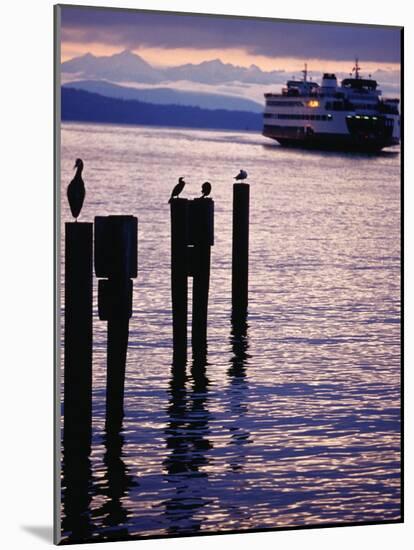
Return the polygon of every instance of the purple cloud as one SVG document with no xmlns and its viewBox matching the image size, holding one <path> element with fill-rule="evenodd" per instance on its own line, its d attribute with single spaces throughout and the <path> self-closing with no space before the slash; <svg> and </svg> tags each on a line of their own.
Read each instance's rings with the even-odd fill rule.
<svg viewBox="0 0 414 550">
<path fill-rule="evenodd" d="M 225 16 L 213 16 L 127 10 L 104 8 L 87 8 L 62 6 L 62 19 L 61 36 L 63 41 L 73 41 L 85 43 L 99 42 L 130 49 L 141 47 L 190 48 L 202 49 L 219 48 L 242 48 L 251 54 L 273 57 L 317 58 L 352 61 L 357 54 L 362 61 L 400 63 L 401 28 L 395 27 L 341 24 L 331 23 L 311 23 Z"/>
</svg>

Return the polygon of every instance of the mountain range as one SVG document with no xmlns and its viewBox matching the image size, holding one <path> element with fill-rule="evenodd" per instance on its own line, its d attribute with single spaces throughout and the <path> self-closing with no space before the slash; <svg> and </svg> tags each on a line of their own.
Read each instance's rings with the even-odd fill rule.
<svg viewBox="0 0 414 550">
<path fill-rule="evenodd" d="M 215 59 L 196 64 L 191 63 L 173 67 L 154 67 L 138 55 L 128 50 L 109 56 L 96 56 L 90 53 L 72 59 L 62 63 L 61 68 L 62 72 L 68 74 L 76 74 L 78 78 L 89 79 L 101 79 L 118 82 L 135 82 L 153 84 L 183 80 L 205 84 L 215 84 L 235 81 L 248 84 L 279 84 L 285 77 L 285 71 L 262 71 L 256 64 L 245 67 L 238 66 Z"/>
<path fill-rule="evenodd" d="M 220 109 L 246 111 L 260 113 L 263 111 L 263 105 L 251 100 L 240 97 L 227 95 L 201 92 L 193 92 L 174 89 L 165 87 L 143 88 L 144 89 L 118 85 L 104 80 L 81 80 L 67 83 L 62 86 L 68 88 L 87 91 L 108 97 L 127 100 L 134 100 L 156 104 L 173 105 L 184 105 L 203 108 L 204 109 Z"/>
</svg>

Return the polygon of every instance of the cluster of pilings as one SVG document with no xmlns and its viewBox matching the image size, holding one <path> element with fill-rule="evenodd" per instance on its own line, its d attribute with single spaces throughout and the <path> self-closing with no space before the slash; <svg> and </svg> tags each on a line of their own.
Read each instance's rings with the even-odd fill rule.
<svg viewBox="0 0 414 550">
<path fill-rule="evenodd" d="M 205 357 L 207 350 L 207 321 L 211 248 L 214 244 L 214 202 L 210 197 L 191 200 L 177 198 L 171 201 L 171 275 L 173 323 L 173 362 L 185 364 L 187 357 L 188 278 L 193 277 L 191 338 L 193 359 L 197 360 Z M 248 258 L 249 236 L 249 184 L 236 182 L 233 186 L 233 227 L 232 250 L 232 318 L 235 322 L 246 316 L 248 303 Z"/>
<path fill-rule="evenodd" d="M 64 383 L 64 449 L 91 447 L 92 406 L 92 299 L 93 265 L 98 279 L 98 308 L 99 318 L 108 322 L 107 350 L 106 433 L 119 433 L 122 426 L 126 359 L 128 344 L 129 320 L 132 315 L 132 279 L 138 276 L 138 219 L 132 216 L 95 217 L 95 224 L 75 222 L 65 223 L 65 298 Z M 171 281 L 173 324 L 173 364 L 185 365 L 187 359 L 188 277 L 193 279 L 191 344 L 194 360 L 204 360 L 207 353 L 207 328 L 211 249 L 214 244 L 214 202 L 211 198 L 189 199 L 174 198 L 171 202 Z M 232 300 L 232 323 L 242 323 L 247 314 L 248 300 L 249 193 L 249 183 L 234 183 L 233 188 Z"/>
<path fill-rule="evenodd" d="M 95 218 L 95 224 L 75 222 L 65 224 L 65 345 L 64 364 L 64 445 L 66 449 L 75 446 L 83 449 L 91 445 L 92 401 L 92 302 L 93 262 L 95 266 L 95 275 L 99 277 L 98 290 L 98 308 L 99 318 L 108 322 L 107 355 L 106 430 L 115 432 L 120 430 L 123 416 L 123 401 L 126 357 L 128 343 L 129 321 L 132 314 L 132 278 L 137 277 L 137 218 L 133 216 L 108 216 Z"/>
<path fill-rule="evenodd" d="M 214 201 L 209 198 L 202 198 L 191 200 L 177 198 L 171 202 L 171 275 L 173 326 L 173 363 L 185 363 L 187 356 L 187 325 L 188 303 L 188 277 L 193 277 L 192 316 L 192 340 L 193 356 L 205 355 L 207 347 L 207 319 L 211 248 L 214 244 Z"/>
</svg>

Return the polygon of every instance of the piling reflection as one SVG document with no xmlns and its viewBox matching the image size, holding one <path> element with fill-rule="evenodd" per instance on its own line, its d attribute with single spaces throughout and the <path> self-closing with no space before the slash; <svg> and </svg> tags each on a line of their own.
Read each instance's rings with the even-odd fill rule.
<svg viewBox="0 0 414 550">
<path fill-rule="evenodd" d="M 185 472 L 186 468 L 185 458 L 188 453 L 188 447 L 186 438 L 184 435 L 186 416 L 187 398 L 186 393 L 186 382 L 187 378 L 184 364 L 173 363 L 171 371 L 171 379 L 169 385 L 169 392 L 170 398 L 167 411 L 169 419 L 169 423 L 166 432 L 166 439 L 167 449 L 171 451 L 164 461 L 164 465 L 167 470 L 168 474 L 173 474 Z"/>
<path fill-rule="evenodd" d="M 193 362 L 191 369 L 191 377 L 186 376 L 185 365 L 172 365 L 169 395 L 168 413 L 169 421 L 166 431 L 166 440 L 168 455 L 163 463 L 166 471 L 166 480 L 172 489 L 172 496 L 164 504 L 168 533 L 194 533 L 201 529 L 202 522 L 196 514 L 210 502 L 207 497 L 208 475 L 204 468 L 210 463 L 207 455 L 212 446 L 209 437 L 209 418 L 210 414 L 206 405 L 208 397 L 208 387 L 209 383 L 206 373 L 207 364 L 205 358 L 201 360 L 198 354 L 198 360 Z M 192 386 L 187 390 L 187 384 Z"/>
<path fill-rule="evenodd" d="M 237 379 L 235 380 L 245 379 L 246 374 L 245 370 L 247 361 L 250 357 L 247 352 L 249 347 L 247 330 L 248 328 L 247 320 L 246 316 L 241 316 L 239 317 L 232 317 L 232 325 L 230 341 L 232 352 L 232 356 L 230 359 L 231 366 L 228 371 L 229 377 Z"/>
<path fill-rule="evenodd" d="M 99 494 L 106 497 L 104 503 L 95 512 L 96 516 L 100 518 L 101 526 L 110 533 L 110 538 L 126 538 L 128 535 L 128 518 L 130 514 L 123 502 L 123 497 L 127 495 L 131 488 L 136 486 L 137 484 L 132 475 L 130 475 L 127 467 L 122 459 L 122 452 L 124 441 L 124 437 L 122 433 L 116 430 L 107 430 L 104 437 L 105 453 L 103 457 L 104 465 L 106 469 L 104 477 L 100 484 L 99 490 Z"/>
<path fill-rule="evenodd" d="M 198 360 L 194 360 L 192 365 L 191 372 L 193 383 L 191 397 L 191 405 L 189 418 L 190 426 L 191 440 L 193 448 L 193 467 L 198 473 L 200 468 L 208 464 L 208 461 L 205 452 L 212 448 L 212 445 L 208 438 L 209 432 L 209 427 L 208 423 L 209 417 L 209 412 L 206 406 L 209 381 L 206 374 L 207 363 L 205 356 L 198 356 Z"/>
<path fill-rule="evenodd" d="M 230 341 L 232 352 L 228 374 L 230 382 L 229 393 L 229 400 L 231 416 L 235 421 L 230 427 L 232 452 L 230 463 L 230 467 L 234 471 L 242 470 L 245 459 L 245 454 L 243 447 L 250 442 L 250 433 L 242 427 L 246 425 L 242 418 L 248 413 L 248 407 L 246 401 L 246 396 L 248 391 L 248 387 L 246 375 L 246 368 L 249 357 L 248 351 L 249 345 L 247 332 L 248 326 L 246 316 L 232 317 L 232 327 Z"/>
<path fill-rule="evenodd" d="M 119 540 L 128 538 L 128 520 L 131 514 L 124 504 L 123 499 L 137 483 L 129 472 L 127 467 L 122 458 L 124 435 L 117 429 L 106 429 L 103 439 L 105 450 L 102 458 L 104 469 L 104 474 L 102 478 L 93 478 L 90 459 L 91 447 L 86 439 L 71 440 L 65 439 L 63 454 L 62 473 L 62 501 L 63 509 L 62 532 L 62 540 L 66 543 L 86 542 L 91 540 L 100 541 L 115 539 Z M 97 507 L 93 503 L 94 499 L 101 504 Z"/>
<path fill-rule="evenodd" d="M 63 451 L 62 474 L 62 503 L 63 507 L 62 530 L 62 537 L 68 542 L 82 542 L 89 539 L 92 535 L 93 531 L 93 527 L 91 519 L 90 506 L 93 490 L 91 464 L 89 456 L 90 448 L 88 444 L 82 445 L 70 443 L 66 440 Z"/>
</svg>

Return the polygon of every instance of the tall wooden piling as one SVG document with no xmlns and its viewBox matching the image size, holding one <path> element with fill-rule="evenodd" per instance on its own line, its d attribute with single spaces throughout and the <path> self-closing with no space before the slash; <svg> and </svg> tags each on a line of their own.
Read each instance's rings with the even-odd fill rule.
<svg viewBox="0 0 414 550">
<path fill-rule="evenodd" d="M 66 448 L 78 447 L 86 451 L 90 447 L 91 439 L 92 404 L 92 258 L 93 224 L 89 223 L 72 222 L 65 224 L 65 304 L 64 327 L 64 444 Z"/>
<path fill-rule="evenodd" d="M 171 216 L 171 278 L 172 300 L 173 332 L 173 362 L 177 364 L 185 364 L 187 357 L 187 328 L 188 306 L 188 253 L 187 249 L 188 235 L 188 199 L 175 198 L 170 202 Z"/>
<path fill-rule="evenodd" d="M 250 186 L 246 183 L 235 183 L 233 186 L 233 233 L 232 256 L 232 317 L 237 319 L 246 315 L 248 306 L 248 267 L 249 245 L 249 206 Z"/>
<path fill-rule="evenodd" d="M 192 311 L 192 342 L 193 358 L 200 358 L 205 356 L 207 351 L 207 330 L 208 302 L 210 275 L 210 269 L 211 247 L 214 243 L 214 201 L 209 198 L 199 198 L 190 202 L 189 231 L 189 245 L 193 246 L 191 257 L 191 269 L 190 274 L 193 278 Z"/>
<path fill-rule="evenodd" d="M 98 311 L 100 319 L 108 321 L 107 364 L 106 421 L 106 429 L 108 433 L 114 433 L 121 429 L 124 412 L 123 408 L 126 360 L 128 342 L 129 320 L 132 315 L 132 283 L 131 278 L 137 277 L 137 218 L 133 216 L 109 216 L 95 218 L 95 270 L 97 277 L 107 278 L 99 281 L 98 290 Z"/>
</svg>

